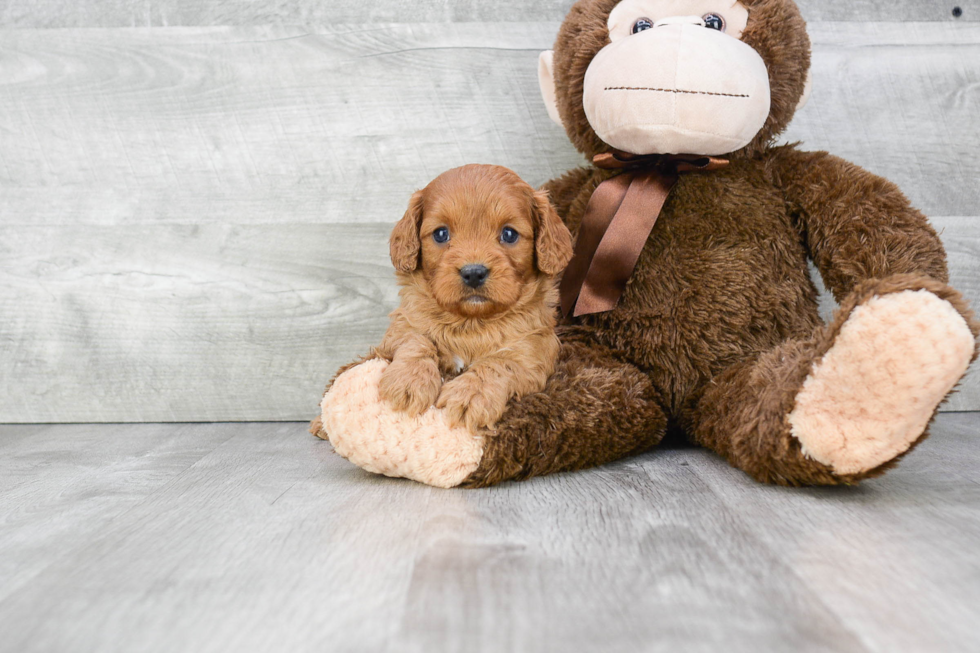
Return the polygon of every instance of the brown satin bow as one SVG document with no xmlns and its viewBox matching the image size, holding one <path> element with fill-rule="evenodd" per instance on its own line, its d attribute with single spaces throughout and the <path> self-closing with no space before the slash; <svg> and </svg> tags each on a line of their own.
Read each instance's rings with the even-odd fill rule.
<svg viewBox="0 0 980 653">
<path fill-rule="evenodd" d="M 711 171 L 723 168 L 730 163 L 725 159 L 693 155 L 654 155 L 638 156 L 616 151 L 596 155 L 593 160 L 598 168 L 625 171 L 600 183 L 592 195 L 580 225 L 573 258 L 564 273 L 560 287 L 561 308 L 565 316 L 577 316 L 609 311 L 615 308 L 635 267 L 641 252 L 679 175 L 686 172 Z"/>
</svg>

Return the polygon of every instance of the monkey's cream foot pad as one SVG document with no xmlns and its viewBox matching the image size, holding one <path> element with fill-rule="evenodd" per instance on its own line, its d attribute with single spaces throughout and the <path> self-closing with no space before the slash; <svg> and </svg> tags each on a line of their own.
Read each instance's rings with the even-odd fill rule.
<svg viewBox="0 0 980 653">
<path fill-rule="evenodd" d="M 432 407 L 419 416 L 412 416 L 392 409 L 380 399 L 378 390 L 382 374 L 389 363 L 375 358 L 347 370 L 337 378 L 321 404 L 323 430 L 336 451 L 356 465 L 370 472 L 395 477 L 403 477 L 434 486 L 446 488 L 457 486 L 477 469 L 484 451 L 483 435 L 475 434 L 464 427 L 451 427 L 442 411 Z"/>
<path fill-rule="evenodd" d="M 976 343 L 967 323 L 952 305 L 926 290 L 908 291 L 874 297 L 853 310 L 842 327 L 832 347 L 814 366 L 797 398 L 795 407 L 789 418 L 793 434 L 801 443 L 805 454 L 842 474 L 856 474 L 878 467 L 903 453 L 921 436 L 939 404 L 965 373 L 973 355 Z"/>
</svg>

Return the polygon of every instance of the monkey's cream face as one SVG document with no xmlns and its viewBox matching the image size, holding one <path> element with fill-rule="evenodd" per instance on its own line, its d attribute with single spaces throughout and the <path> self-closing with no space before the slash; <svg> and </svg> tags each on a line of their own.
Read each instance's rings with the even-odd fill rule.
<svg viewBox="0 0 980 653">
<path fill-rule="evenodd" d="M 583 103 L 586 116 L 597 136 L 610 146 L 634 154 L 684 154 L 721 155 L 747 146 L 764 125 L 770 111 L 769 75 L 761 55 L 739 39 L 748 22 L 748 11 L 741 3 L 730 0 L 624 0 L 611 11 L 607 23 L 610 42 L 593 58 L 584 78 Z M 549 99 L 548 83 L 550 56 L 542 55 L 541 78 L 545 100 Z"/>
</svg>

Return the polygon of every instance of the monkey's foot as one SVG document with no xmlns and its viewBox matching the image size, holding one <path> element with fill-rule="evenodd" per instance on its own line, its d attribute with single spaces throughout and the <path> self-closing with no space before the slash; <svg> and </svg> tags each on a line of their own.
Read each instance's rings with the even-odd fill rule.
<svg viewBox="0 0 980 653">
<path fill-rule="evenodd" d="M 927 290 L 906 290 L 871 298 L 855 308 L 843 323 L 831 348 L 813 367 L 796 398 L 795 407 L 789 416 L 792 433 L 801 443 L 804 455 L 832 468 L 836 474 L 859 474 L 884 464 L 903 453 L 920 438 L 939 405 L 965 373 L 975 352 L 976 343 L 968 323 L 953 305 Z"/>
<path fill-rule="evenodd" d="M 484 453 L 484 437 L 463 428 L 452 428 L 442 410 L 432 407 L 417 417 L 396 411 L 380 399 L 378 390 L 382 374 L 389 363 L 375 358 L 360 364 L 339 375 L 322 401 L 322 426 L 317 435 L 327 438 L 339 454 L 369 472 L 410 479 L 434 486 L 446 488 L 457 486 L 477 469 Z"/>
</svg>

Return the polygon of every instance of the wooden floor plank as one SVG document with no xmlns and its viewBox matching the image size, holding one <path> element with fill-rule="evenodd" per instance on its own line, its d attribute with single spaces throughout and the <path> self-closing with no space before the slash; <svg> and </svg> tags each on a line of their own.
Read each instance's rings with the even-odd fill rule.
<svg viewBox="0 0 980 653">
<path fill-rule="evenodd" d="M 96 532 L 77 532 L 71 547 L 25 585 L 0 600 L 0 627 L 8 650 L 197 651 L 309 650 L 506 651 L 612 650 L 867 651 L 859 641 L 798 577 L 779 551 L 773 550 L 675 454 L 656 455 L 585 473 L 550 477 L 481 491 L 444 491 L 364 473 L 332 453 L 328 444 L 309 437 L 299 424 L 217 425 L 224 441 L 180 474 Z M 25 527 L 22 535 L 49 544 L 72 535 Z"/>
<path fill-rule="evenodd" d="M 643 467 L 627 462 L 585 474 L 545 478 L 464 495 L 457 509 L 427 524 L 408 595 L 408 604 L 398 639 L 406 650 L 609 651 L 699 651 L 867 651 L 809 591 L 802 591 L 793 570 L 758 540 L 703 482 L 684 466 L 667 457 L 651 460 Z"/>
<path fill-rule="evenodd" d="M 62 425 L 47 428 L 28 439 L 20 439 L 17 446 L 0 447 L 0 600 L 27 584 L 56 560 L 69 558 L 86 539 L 97 535 L 118 517 L 179 474 L 231 434 L 227 426 L 151 425 Z M 2 426 L 0 430 L 0 443 L 4 443 L 22 427 Z"/>
<path fill-rule="evenodd" d="M 0 461 L 0 471 L 33 472 L 38 480 L 0 502 L 0 559 L 22 574 L 12 588 L 7 575 L 0 584 L 1 650 L 206 651 L 242 650 L 581 651 L 963 651 L 976 650 L 980 597 L 975 546 L 980 533 L 980 414 L 946 414 L 939 418 L 932 437 L 885 477 L 852 488 L 792 489 L 761 486 L 704 450 L 670 447 L 602 468 L 477 491 L 445 491 L 368 474 L 350 465 L 296 424 L 148 425 L 137 427 L 54 426 L 37 434 L 39 443 Z M 0 442 L 7 433 L 24 433 L 23 427 L 0 427 Z"/>
<path fill-rule="evenodd" d="M 424 509 L 431 488 L 407 484 L 392 488 L 379 479 L 364 478 L 298 425 L 242 424 L 217 427 L 236 434 L 147 499 L 84 541 L 71 558 L 58 560 L 34 581 L 0 602 L 0 626 L 10 650 L 195 651 L 322 650 L 339 642 L 358 642 L 362 650 L 379 650 L 386 641 L 386 627 L 401 607 L 412 561 L 419 522 L 410 518 Z M 319 476 L 318 491 L 311 493 L 310 477 Z"/>
<path fill-rule="evenodd" d="M 889 474 L 855 488 L 793 489 L 762 487 L 707 452 L 691 451 L 671 453 L 688 460 L 696 473 L 724 499 L 725 504 L 745 519 L 748 528 L 769 548 L 779 553 L 808 587 L 812 589 L 851 632 L 855 632 L 870 650 L 897 652 L 946 651 L 975 651 L 980 649 L 980 579 L 976 543 L 980 538 L 980 475 L 976 472 L 979 461 L 980 415 L 961 413 L 940 416 L 931 437 Z"/>
<path fill-rule="evenodd" d="M 42 433 L 50 429 L 52 425 L 44 424 L 35 424 L 4 424 L 0 430 L 0 456 L 3 456 L 7 451 L 17 447 L 23 446 L 24 443 L 32 443 Z"/>
</svg>

